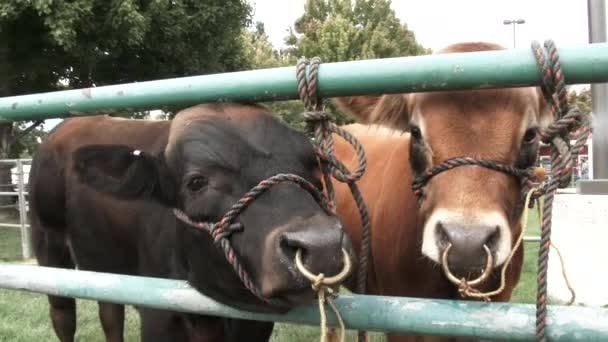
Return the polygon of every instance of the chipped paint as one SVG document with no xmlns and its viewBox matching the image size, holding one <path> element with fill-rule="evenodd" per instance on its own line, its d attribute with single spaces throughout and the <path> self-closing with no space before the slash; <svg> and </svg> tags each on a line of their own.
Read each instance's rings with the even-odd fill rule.
<svg viewBox="0 0 608 342">
<path fill-rule="evenodd" d="M 91 88 L 84 88 L 83 90 L 82 88 L 82 93 L 86 98 L 91 99 L 92 97 L 92 92 Z"/>
<path fill-rule="evenodd" d="M 108 106 L 121 110 L 127 107 L 136 107 L 143 110 L 155 109 L 159 106 L 179 106 L 228 99 L 247 101 L 254 99 L 258 102 L 295 99 L 299 98 L 294 66 L 267 69 L 195 76 L 95 87 L 88 90 L 78 89 L 0 98 L 0 105 L 6 118 L 13 120 L 47 119 L 62 116 L 69 110 L 94 113 Z M 401 93 L 438 90 L 477 89 L 491 87 L 531 86 L 541 84 L 536 64 L 528 49 L 474 52 L 459 54 L 443 54 L 376 59 L 331 63 L 324 63 L 319 76 L 319 96 L 323 98 L 381 93 Z M 569 85 L 608 81 L 608 43 L 597 43 L 579 47 L 560 47 L 560 54 L 563 64 L 568 66 L 564 76 Z M 121 90 L 126 92 L 122 95 L 116 94 Z M 17 108 L 12 107 L 14 103 L 18 103 Z"/>
<path fill-rule="evenodd" d="M 81 298 L 117 302 L 147 307 L 228 317 L 283 322 L 292 322 L 315 325 L 319 323 L 319 313 L 316 304 L 297 307 L 285 314 L 265 314 L 240 310 L 220 303 L 197 292 L 184 281 L 69 270 L 28 265 L 0 264 L 0 287 Z M 534 305 L 425 299 L 342 294 L 334 300 L 345 322 L 350 329 L 361 329 L 407 333 L 517 340 L 534 341 Z M 554 341 L 593 340 L 608 340 L 608 309 L 595 309 L 580 307 L 549 307 L 548 333 Z M 335 317 L 330 313 L 328 318 L 331 325 L 335 323 Z"/>
</svg>

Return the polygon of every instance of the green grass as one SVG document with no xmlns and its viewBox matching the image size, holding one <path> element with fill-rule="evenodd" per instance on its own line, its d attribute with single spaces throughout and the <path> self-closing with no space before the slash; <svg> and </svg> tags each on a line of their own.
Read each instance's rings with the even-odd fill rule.
<svg viewBox="0 0 608 342">
<path fill-rule="evenodd" d="M 0 341 L 3 342 L 58 341 L 53 332 L 48 314 L 48 307 L 47 300 L 45 295 L 9 290 L 0 290 Z M 105 340 L 97 314 L 97 306 L 96 302 L 84 300 L 77 300 L 77 326 L 76 341 L 101 342 Z M 127 341 L 139 341 L 139 318 L 133 307 L 127 307 L 125 327 Z"/>
<path fill-rule="evenodd" d="M 537 242 L 524 243 L 524 262 L 520 281 L 514 290 L 511 301 L 519 303 L 535 303 L 536 297 L 536 278 L 538 251 L 539 247 Z M 527 229 L 525 235 L 528 236 L 540 236 L 540 228 L 538 215 L 536 210 L 530 210 Z"/>
<path fill-rule="evenodd" d="M 21 245 L 20 230 L 13 228 L 0 227 L 0 261 L 10 261 L 17 260 L 21 259 L 22 254 L 21 249 Z"/>
<path fill-rule="evenodd" d="M 0 290 L 0 342 L 51 341 L 57 341 L 48 316 L 48 305 L 45 295 L 9 290 Z M 534 303 L 536 286 L 536 264 L 538 248 L 537 243 L 526 243 L 524 264 L 520 282 L 513 294 L 512 302 L 527 303 Z M 76 341 L 85 341 L 89 342 L 104 341 L 103 335 L 97 314 L 97 306 L 96 302 L 85 300 L 77 300 L 77 310 L 78 319 Z M 319 328 L 310 326 L 286 324 L 276 324 L 271 341 L 276 342 L 301 342 L 318 340 L 319 334 Z M 19 229 L 0 229 L 0 261 L 17 261 L 21 259 L 20 238 Z M 126 341 L 139 341 L 139 318 L 135 310 L 131 307 L 127 307 L 127 319 L 125 323 Z M 526 235 L 539 235 L 538 218 L 535 211 L 530 211 L 529 225 Z M 369 335 L 373 342 L 384 341 L 383 334 L 373 333 Z M 349 331 L 348 340 L 354 340 L 355 332 Z"/>
</svg>

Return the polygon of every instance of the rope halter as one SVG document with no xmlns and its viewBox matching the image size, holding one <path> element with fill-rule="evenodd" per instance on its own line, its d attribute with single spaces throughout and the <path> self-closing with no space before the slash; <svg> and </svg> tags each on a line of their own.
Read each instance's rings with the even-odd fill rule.
<svg viewBox="0 0 608 342">
<path fill-rule="evenodd" d="M 424 186 L 435 176 L 441 173 L 458 167 L 470 165 L 478 166 L 505 173 L 514 177 L 519 180 L 522 187 L 522 200 L 526 190 L 536 182 L 542 182 L 545 175 L 545 170 L 541 167 L 532 167 L 524 169 L 517 168 L 498 161 L 486 159 L 477 159 L 469 157 L 456 157 L 444 161 L 434 166 L 421 175 L 415 176 L 412 185 L 412 189 L 417 199 L 419 205 L 421 205 L 425 197 L 423 190 Z"/>
<path fill-rule="evenodd" d="M 568 186 L 571 181 L 574 161 L 589 136 L 590 130 L 590 116 L 576 108 L 569 108 L 566 85 L 556 45 L 551 39 L 544 43 L 544 48 L 536 41 L 532 42 L 531 48 L 537 64 L 541 78 L 541 88 L 545 101 L 549 105 L 555 121 L 541 132 L 541 141 L 551 146 L 551 177 L 545 182 L 545 169 L 538 167 L 521 169 L 491 160 L 481 160 L 468 157 L 452 158 L 434 166 L 424 173 L 415 177 L 411 187 L 420 206 L 424 202 L 425 196 L 423 189 L 430 179 L 440 173 L 463 165 L 475 165 L 506 173 L 519 179 L 521 186 L 522 201 L 524 205 L 523 217 L 527 218 L 527 211 L 539 197 L 544 195 L 543 209 L 541 213 L 541 238 L 538 261 L 536 317 L 536 336 L 539 341 L 547 341 L 546 326 L 547 310 L 546 306 L 547 290 L 547 274 L 550 245 L 552 205 L 556 189 Z M 501 274 L 501 285 L 499 289 L 485 293 L 471 288 L 471 284 L 477 282 L 481 277 L 472 281 L 463 281 L 451 276 L 447 263 L 447 251 L 443 255 L 443 268 L 449 280 L 458 285 L 461 295 L 486 299 L 501 292 L 504 287 L 506 267 L 521 244 L 527 221 L 522 223 L 522 232 L 503 267 Z M 570 145 L 571 133 L 577 132 L 574 145 Z"/>
<path fill-rule="evenodd" d="M 223 251 L 227 260 L 245 287 L 253 294 L 263 302 L 279 306 L 289 306 L 286 302 L 276 299 L 264 297 L 259 289 L 253 282 L 248 272 L 243 266 L 233 248 L 229 239 L 233 233 L 243 231 L 244 227 L 241 223 L 235 222 L 238 217 L 253 201 L 264 193 L 273 186 L 287 182 L 294 183 L 304 190 L 308 192 L 327 214 L 331 216 L 335 216 L 334 208 L 327 198 L 324 193 L 319 190 L 311 183 L 300 176 L 293 174 L 278 174 L 262 181 L 248 192 L 240 199 L 216 222 L 202 222 L 193 220 L 185 213 L 181 210 L 176 208 L 172 209 L 177 219 L 185 223 L 189 226 L 209 233 L 213 239 L 215 244 L 220 246 Z M 345 264 L 351 262 L 345 252 Z"/>
<path fill-rule="evenodd" d="M 356 183 L 363 175 L 367 164 L 364 149 L 357 139 L 351 134 L 334 123 L 329 113 L 325 111 L 322 99 L 318 95 L 318 73 L 321 62 L 320 57 L 315 57 L 310 60 L 304 59 L 299 60 L 296 67 L 296 75 L 299 94 L 306 110 L 304 114 L 309 130 L 314 136 L 312 141 L 320 161 L 324 180 L 329 199 L 334 203 L 335 197 L 331 176 L 337 180 L 347 184 L 358 208 L 362 224 L 362 234 L 357 273 L 356 293 L 366 294 L 367 273 L 371 248 L 371 227 L 367 208 L 362 195 Z M 350 144 L 355 151 L 358 163 L 354 171 L 350 171 L 345 164 L 336 158 L 334 151 L 334 144 L 332 133 L 338 135 Z M 358 341 L 367 341 L 367 336 L 365 331 L 358 331 Z"/>
<path fill-rule="evenodd" d="M 459 292 L 463 297 L 468 294 L 475 290 L 473 287 L 481 284 L 490 276 L 493 266 L 493 257 L 491 252 L 489 248 L 484 243 L 483 247 L 487 255 L 486 260 L 486 265 L 483 270 L 482 274 L 479 277 L 472 280 L 468 280 L 464 277 L 458 278 L 450 271 L 448 263 L 448 257 L 449 251 L 452 246 L 450 242 L 442 254 L 442 263 L 441 265 L 444 273 L 449 281 L 458 286 Z"/>
<path fill-rule="evenodd" d="M 313 289 L 317 293 L 320 316 L 320 325 L 321 329 L 320 342 L 324 342 L 327 341 L 327 322 L 324 305 L 326 301 L 330 306 L 337 318 L 340 328 L 340 341 L 344 342 L 345 336 L 345 327 L 342 318 L 333 301 L 333 297 L 335 296 L 332 286 L 335 286 L 343 282 L 350 273 L 352 265 L 349 257 L 346 251 L 342 249 L 344 260 L 344 266 L 341 272 L 335 276 L 327 277 L 322 273 L 316 275 L 306 269 L 302 261 L 300 248 L 298 249 L 295 256 L 295 264 L 300 273 L 310 281 Z"/>
</svg>

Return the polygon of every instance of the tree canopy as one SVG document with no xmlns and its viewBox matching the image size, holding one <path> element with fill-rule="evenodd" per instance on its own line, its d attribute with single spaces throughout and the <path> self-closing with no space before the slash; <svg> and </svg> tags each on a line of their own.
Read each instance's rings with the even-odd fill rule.
<svg viewBox="0 0 608 342">
<path fill-rule="evenodd" d="M 414 33 L 408 29 L 407 25 L 401 22 L 391 7 L 391 0 L 306 0 L 305 5 L 305 12 L 296 22 L 285 39 L 286 47 L 282 52 L 293 65 L 297 59 L 303 57 L 310 58 L 316 56 L 321 57 L 323 62 L 331 62 L 416 55 L 430 53 L 430 50 L 424 48 L 416 41 Z M 299 114 L 303 109 L 301 105 L 283 103 L 272 106 L 274 110 L 280 113 L 286 121 L 297 127 L 304 127 L 303 117 Z M 340 112 L 329 101 L 326 108 L 334 117 L 337 123 L 342 124 L 352 122 L 351 118 Z M 299 113 L 293 111 L 299 109 Z"/>
<path fill-rule="evenodd" d="M 591 113 L 592 109 L 591 96 L 591 92 L 590 88 L 584 88 L 578 92 L 574 89 L 568 91 L 568 100 L 571 106 L 577 106 L 582 112 L 587 113 Z"/>
<path fill-rule="evenodd" d="M 4 44 L 0 53 L 3 93 L 12 95 L 50 90 L 60 87 L 60 80 L 74 88 L 217 72 L 230 71 L 248 67 L 240 39 L 241 30 L 250 22 L 251 9 L 245 0 L 162 0 L 158 1 L 146 0 L 33 0 L 29 1 L 7 0 L 0 3 L 0 36 Z"/>
<path fill-rule="evenodd" d="M 251 8 L 246 0 L 108 0 L 5 0 L 0 3 L 0 39 L 3 43 L 0 47 L 0 96 L 7 96 L 50 91 L 65 88 L 77 88 L 247 69 L 250 66 L 241 37 L 242 30 L 251 22 Z"/>
<path fill-rule="evenodd" d="M 307 0 L 305 4 L 305 13 L 296 20 L 294 27 L 290 32 L 285 41 L 292 55 L 309 57 L 318 56 L 326 62 L 392 57 L 423 54 L 429 52 L 416 41 L 414 33 L 408 29 L 406 24 L 402 23 L 390 6 L 391 0 Z"/>
</svg>

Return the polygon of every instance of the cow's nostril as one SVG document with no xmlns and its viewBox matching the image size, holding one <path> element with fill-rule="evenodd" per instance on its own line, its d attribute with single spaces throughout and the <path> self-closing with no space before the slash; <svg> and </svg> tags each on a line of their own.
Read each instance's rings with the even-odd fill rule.
<svg viewBox="0 0 608 342">
<path fill-rule="evenodd" d="M 295 263 L 296 252 L 300 250 L 302 263 L 311 272 L 315 274 L 323 273 L 328 276 L 337 273 L 341 270 L 343 263 L 342 247 L 344 238 L 340 233 L 339 227 L 320 227 L 316 229 L 309 228 L 281 233 L 279 237 L 279 248 L 285 263 L 292 265 Z"/>
<path fill-rule="evenodd" d="M 485 245 L 491 250 L 489 251 L 493 251 L 496 249 L 500 236 L 500 228 L 499 226 L 495 226 L 493 232 L 491 229 L 489 235 L 486 240 Z"/>
<path fill-rule="evenodd" d="M 494 253 L 500 241 L 500 227 L 493 225 L 476 225 L 439 222 L 436 226 L 436 242 L 441 258 L 449 245 L 448 261 L 451 269 L 467 272 L 477 270 L 485 265 L 487 260 L 487 251 Z"/>
<path fill-rule="evenodd" d="M 293 234 L 285 233 L 280 236 L 279 241 L 279 246 L 280 250 L 287 260 L 294 261 L 296 253 L 299 249 L 301 252 L 302 260 L 306 260 L 308 253 L 308 249 L 305 243 L 300 239 L 294 238 Z"/>
<path fill-rule="evenodd" d="M 445 226 L 440 222 L 438 222 L 436 226 L 437 242 L 438 246 L 442 249 L 443 249 L 447 246 L 450 241 L 449 236 L 445 229 Z"/>
</svg>

